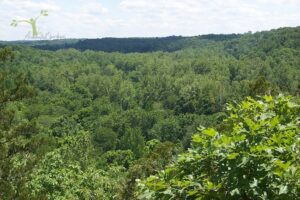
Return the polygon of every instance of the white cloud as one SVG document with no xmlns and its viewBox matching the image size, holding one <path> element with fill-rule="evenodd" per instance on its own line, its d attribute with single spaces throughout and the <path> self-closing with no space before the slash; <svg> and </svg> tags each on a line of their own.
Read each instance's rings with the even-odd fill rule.
<svg viewBox="0 0 300 200">
<path fill-rule="evenodd" d="M 40 31 L 44 33 L 50 33 L 53 35 L 58 34 L 73 38 L 78 37 L 101 37 L 101 33 L 110 28 L 110 24 L 114 24 L 113 20 L 103 17 L 108 13 L 108 9 L 96 0 L 83 3 L 81 6 L 77 6 L 70 10 L 68 8 L 60 6 L 59 1 L 49 0 L 39 2 L 32 0 L 3 0 L 0 4 L 1 10 L 5 11 L 0 13 L 0 28 L 4 31 L 0 31 L 0 39 L 24 39 L 25 35 L 30 31 L 30 26 L 26 24 L 20 24 L 16 28 L 8 26 L 13 19 L 28 19 L 37 16 L 41 10 L 49 10 L 49 16 L 40 18 L 37 24 Z"/>
<path fill-rule="evenodd" d="M 107 16 L 109 10 L 97 1 L 89 1 L 88 3 L 84 3 L 82 6 L 75 10 L 58 12 L 49 15 L 50 22 L 47 24 L 48 28 L 51 28 L 50 32 L 57 32 L 61 33 L 67 37 L 72 38 L 81 38 L 102 37 L 101 33 L 109 31 L 112 25 L 116 23 L 116 22 Z"/>
<path fill-rule="evenodd" d="M 90 3 L 86 3 L 82 8 L 82 11 L 89 14 L 92 14 L 96 15 L 108 13 L 108 9 L 98 2 L 88 2 Z"/>
<path fill-rule="evenodd" d="M 168 35 L 172 34 L 193 35 L 208 33 L 220 33 L 243 32 L 250 30 L 254 31 L 274 28 L 280 26 L 294 26 L 299 25 L 300 17 L 300 13 L 299 0 L 226 0 L 150 0 L 122 0 L 120 4 L 120 8 L 134 19 L 132 22 L 132 30 L 134 26 L 140 24 L 147 33 L 151 35 L 155 35 L 155 31 L 159 30 L 162 33 Z"/>
<path fill-rule="evenodd" d="M 59 33 L 71 38 L 104 37 L 164 36 L 173 35 L 195 35 L 209 33 L 223 33 L 242 32 L 264 30 L 286 26 L 300 26 L 300 0 L 193 0 L 119 0 L 119 4 L 113 6 L 109 0 L 13 0 L 0 0 L 0 39 L 22 39 L 31 28 L 25 25 L 14 28 L 9 26 L 11 20 L 17 18 L 21 19 L 35 17 L 41 9 L 49 10 L 49 17 L 44 17 L 39 19 L 38 24 L 39 29 L 44 32 Z"/>
<path fill-rule="evenodd" d="M 23 39 L 26 34 L 30 29 L 29 25 L 21 24 L 16 28 L 11 27 L 10 24 L 13 19 L 27 19 L 38 16 L 40 12 L 40 10 L 45 9 L 51 12 L 56 12 L 60 10 L 59 6 L 57 6 L 53 0 L 47 0 L 42 2 L 38 2 L 29 0 L 2 0 L 0 3 L 0 10 L 1 8 L 0 17 L 0 40 L 5 39 Z M 43 21 L 42 17 L 39 21 Z"/>
<path fill-rule="evenodd" d="M 258 3 L 263 3 L 272 4 L 285 5 L 289 4 L 293 5 L 298 4 L 299 6 L 300 2 L 299 0 L 257 0 Z"/>
</svg>

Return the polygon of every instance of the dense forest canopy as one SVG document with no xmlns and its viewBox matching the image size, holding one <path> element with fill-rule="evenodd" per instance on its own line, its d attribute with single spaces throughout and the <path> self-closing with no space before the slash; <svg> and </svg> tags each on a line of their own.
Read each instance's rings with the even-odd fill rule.
<svg viewBox="0 0 300 200">
<path fill-rule="evenodd" d="M 299 117 L 300 73 L 300 27 L 253 33 L 225 35 L 210 35 L 191 37 L 141 38 L 116 39 L 112 38 L 60 41 L 2 42 L 0 54 L 0 151 L 0 199 L 176 199 L 229 199 L 233 196 L 237 199 L 296 199 L 300 197 L 299 176 Z M 242 158 L 230 147 L 219 144 L 223 137 L 230 138 L 244 155 L 248 155 L 249 148 L 255 153 L 261 155 L 264 149 L 255 148 L 255 143 L 249 143 L 247 148 L 240 143 L 237 138 L 254 137 L 262 147 L 268 140 L 259 140 L 263 134 L 273 137 L 287 137 L 287 139 L 271 145 L 273 149 L 284 148 L 275 153 L 268 154 L 278 161 L 274 169 L 263 169 L 273 178 L 265 179 L 254 171 L 249 171 L 250 181 L 230 183 L 233 172 L 210 165 L 208 161 L 229 163 L 231 168 L 242 170 L 252 167 L 245 164 L 237 168 Z M 259 159 L 250 156 L 249 160 L 255 164 L 274 165 L 266 153 Z M 255 115 L 264 115 L 264 125 L 256 121 Z M 206 169 L 194 167 L 199 163 L 208 165 Z M 289 177 L 286 171 L 281 169 L 285 167 L 293 173 Z M 232 104 L 231 110 L 226 111 L 227 102 Z M 254 100 L 263 95 L 268 95 L 262 100 Z M 247 130 L 242 135 L 236 128 Z M 216 155 L 219 149 L 227 154 Z M 258 187 L 267 187 L 265 191 L 259 191 Z M 270 127 L 270 132 L 266 133 L 265 127 Z M 203 137 L 201 130 L 209 136 Z M 196 172 L 204 176 L 195 177 Z M 207 128 L 197 129 L 200 125 Z M 293 99 L 284 95 L 293 95 Z M 210 155 L 216 156 L 210 161 Z M 241 188 L 232 188 L 240 184 Z M 206 171 L 211 166 L 213 171 Z"/>
</svg>

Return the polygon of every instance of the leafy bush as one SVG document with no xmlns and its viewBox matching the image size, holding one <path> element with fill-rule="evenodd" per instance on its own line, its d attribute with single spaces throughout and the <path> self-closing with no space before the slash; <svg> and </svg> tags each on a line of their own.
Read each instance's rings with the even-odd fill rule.
<svg viewBox="0 0 300 200">
<path fill-rule="evenodd" d="M 277 97 L 266 96 L 258 100 L 249 98 L 237 105 L 228 105 L 229 116 L 224 121 L 220 132 L 212 128 L 205 129 L 200 128 L 198 133 L 193 136 L 193 140 L 192 148 L 187 153 L 180 155 L 176 162 L 165 169 L 155 176 L 150 176 L 147 180 L 139 182 L 138 199 L 219 199 L 223 200 L 236 199 L 246 200 L 251 199 L 256 199 L 291 200 L 300 198 L 300 106 L 293 98 L 280 95 Z"/>
<path fill-rule="evenodd" d="M 95 165 L 95 161 L 90 157 L 93 152 L 90 133 L 82 131 L 80 131 L 74 136 L 67 136 L 61 140 L 61 147 L 56 149 L 53 151 L 46 154 L 35 167 L 35 171 L 30 175 L 30 179 L 27 185 L 28 190 L 31 191 L 31 199 L 47 199 L 51 200 L 70 199 L 101 199 L 105 200 L 112 199 L 118 199 L 118 194 L 123 180 L 124 168 L 120 166 L 110 166 L 108 170 L 98 169 Z M 85 148 L 85 152 L 81 150 Z"/>
</svg>

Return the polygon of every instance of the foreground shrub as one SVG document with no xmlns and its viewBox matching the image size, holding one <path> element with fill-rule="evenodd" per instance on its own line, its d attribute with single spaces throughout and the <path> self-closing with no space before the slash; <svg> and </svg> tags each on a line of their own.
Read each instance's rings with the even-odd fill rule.
<svg viewBox="0 0 300 200">
<path fill-rule="evenodd" d="M 221 126 L 222 130 L 218 131 L 211 128 L 206 129 L 200 128 L 198 133 L 193 136 L 192 147 L 187 153 L 180 155 L 176 162 L 168 167 L 157 175 L 149 177 L 147 180 L 139 182 L 139 189 L 137 193 L 139 199 L 194 199 L 225 200 L 229 199 L 246 200 L 254 199 L 291 200 L 300 198 L 300 117 L 300 109 L 299 104 L 294 99 L 280 95 L 275 98 L 269 96 L 256 100 L 249 98 L 236 106 L 232 105 L 228 105 L 228 117 Z"/>
</svg>

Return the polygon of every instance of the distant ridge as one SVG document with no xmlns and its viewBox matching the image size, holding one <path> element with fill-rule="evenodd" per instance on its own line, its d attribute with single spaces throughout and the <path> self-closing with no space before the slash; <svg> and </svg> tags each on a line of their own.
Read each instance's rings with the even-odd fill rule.
<svg viewBox="0 0 300 200">
<path fill-rule="evenodd" d="M 160 37 L 142 38 L 144 37 L 130 38 L 112 38 L 90 39 L 73 39 L 28 41 L 28 40 L 8 42 L 0 42 L 3 45 L 25 45 L 40 49 L 53 51 L 72 48 L 82 51 L 88 50 L 110 52 L 133 53 L 142 53 L 159 51 L 172 52 L 188 48 L 201 48 L 218 43 L 225 45 L 225 49 L 230 53 L 237 55 L 243 52 L 244 53 L 251 51 L 251 47 L 260 46 L 268 52 L 268 48 L 279 46 L 284 46 L 296 48 L 300 47 L 300 27 L 293 28 L 282 28 L 254 33 L 249 32 L 244 34 L 211 34 L 188 37 L 178 36 Z M 241 46 L 247 44 L 247 49 Z M 284 41 L 293 41 L 293 43 L 289 42 L 289 44 Z"/>
</svg>

